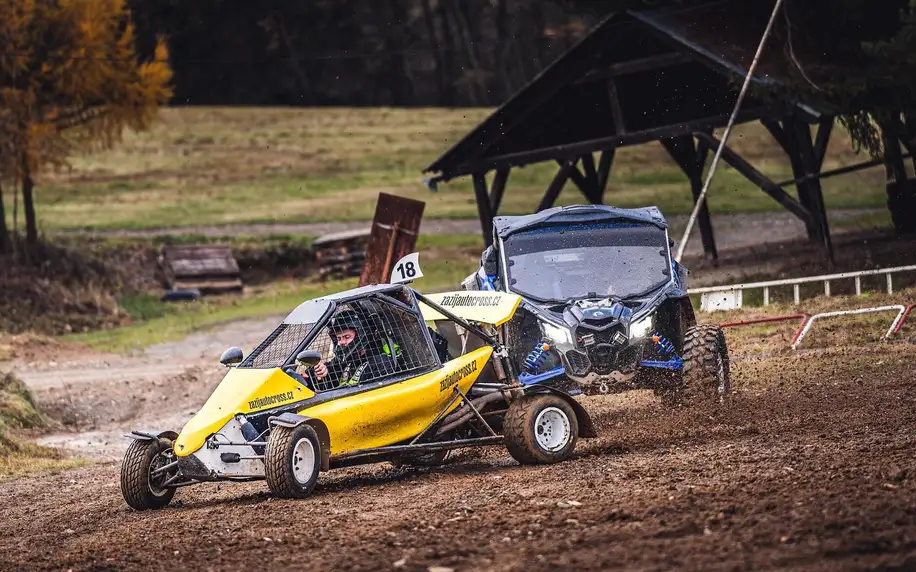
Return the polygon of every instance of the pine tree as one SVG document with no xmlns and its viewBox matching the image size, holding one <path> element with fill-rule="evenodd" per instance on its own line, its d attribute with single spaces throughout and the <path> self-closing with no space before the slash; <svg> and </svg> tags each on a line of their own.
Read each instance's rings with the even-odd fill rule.
<svg viewBox="0 0 916 572">
<path fill-rule="evenodd" d="M 28 244 L 33 244 L 39 239 L 34 202 L 34 175 L 46 166 L 65 164 L 67 157 L 78 151 L 111 147 L 118 142 L 125 128 L 138 131 L 148 128 L 159 107 L 171 97 L 171 70 L 168 64 L 165 44 L 160 38 L 152 61 L 142 62 L 138 59 L 130 14 L 123 0 L 6 0 L 0 3 L 0 69 L 0 178 L 15 179 L 21 186 Z"/>
</svg>

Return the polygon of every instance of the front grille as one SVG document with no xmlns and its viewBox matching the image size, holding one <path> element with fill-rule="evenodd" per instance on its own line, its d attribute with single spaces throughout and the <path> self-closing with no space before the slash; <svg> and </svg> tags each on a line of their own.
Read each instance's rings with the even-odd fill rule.
<svg viewBox="0 0 916 572">
<path fill-rule="evenodd" d="M 612 372 L 616 363 L 617 353 L 616 348 L 610 344 L 602 343 L 589 348 L 588 354 L 593 367 L 596 373 L 604 375 Z"/>
</svg>

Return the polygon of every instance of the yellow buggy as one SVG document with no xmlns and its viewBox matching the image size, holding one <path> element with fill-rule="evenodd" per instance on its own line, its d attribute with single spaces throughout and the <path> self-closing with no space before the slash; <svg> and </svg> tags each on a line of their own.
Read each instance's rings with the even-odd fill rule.
<svg viewBox="0 0 916 572">
<path fill-rule="evenodd" d="M 405 283 L 422 275 L 415 252 L 396 263 L 392 283 L 357 288 L 301 303 L 246 357 L 239 348 L 228 348 L 219 361 L 230 369 L 200 410 L 179 431 L 134 430 L 121 467 L 121 492 L 127 504 L 138 511 L 168 506 L 177 488 L 205 482 L 265 480 L 275 496 L 300 499 L 312 493 L 321 470 L 386 461 L 396 464 L 428 465 L 441 463 L 452 449 L 504 444 L 514 459 L 525 464 L 554 463 L 570 457 L 578 438 L 596 436 L 588 413 L 558 382 L 564 376 L 519 379 L 505 348 L 505 326 L 521 303 L 519 295 L 497 292 L 448 292 L 425 296 Z M 355 330 L 361 345 L 342 345 Z M 353 357 L 343 368 L 342 355 Z M 359 326 L 348 325 L 357 317 Z"/>
</svg>

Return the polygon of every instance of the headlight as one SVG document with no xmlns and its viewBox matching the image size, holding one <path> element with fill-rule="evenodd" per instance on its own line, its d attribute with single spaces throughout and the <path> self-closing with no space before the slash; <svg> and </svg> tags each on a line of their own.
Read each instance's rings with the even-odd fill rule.
<svg viewBox="0 0 916 572">
<path fill-rule="evenodd" d="M 635 322 L 631 323 L 629 330 L 629 338 L 631 339 L 642 338 L 649 334 L 653 327 L 653 314 L 650 314 Z"/>
<path fill-rule="evenodd" d="M 552 341 L 558 343 L 573 343 L 568 329 L 545 321 L 540 321 L 541 327 L 544 335 Z"/>
</svg>

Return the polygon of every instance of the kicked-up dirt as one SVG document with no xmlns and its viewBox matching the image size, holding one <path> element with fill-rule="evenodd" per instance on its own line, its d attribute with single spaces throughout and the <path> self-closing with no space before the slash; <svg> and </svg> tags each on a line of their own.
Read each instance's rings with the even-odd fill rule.
<svg viewBox="0 0 916 572">
<path fill-rule="evenodd" d="M 96 451 L 78 443 L 87 433 L 74 433 L 69 445 L 97 456 L 102 462 L 71 471 L 20 478 L 0 484 L 0 570 L 251 570 L 498 570 L 617 569 L 640 570 L 916 570 L 916 372 L 912 366 L 913 345 L 902 341 L 861 347 L 774 353 L 771 357 L 741 357 L 741 343 L 733 345 L 733 402 L 726 407 L 668 411 L 646 392 L 582 399 L 598 423 L 600 438 L 579 441 L 574 458 L 557 466 L 521 467 L 500 447 L 457 453 L 445 466 L 432 469 L 397 469 L 381 464 L 324 473 L 312 498 L 295 501 L 274 499 L 264 483 L 203 484 L 179 490 L 171 506 L 159 511 L 133 512 L 120 497 L 117 459 L 128 443 L 110 436 L 156 420 L 176 424 L 205 398 L 222 373 L 214 357 L 185 357 L 189 370 L 152 372 L 139 392 L 113 375 L 69 387 L 52 379 L 37 391 L 40 400 L 71 414 L 73 431 L 101 431 L 108 441 Z"/>
</svg>

